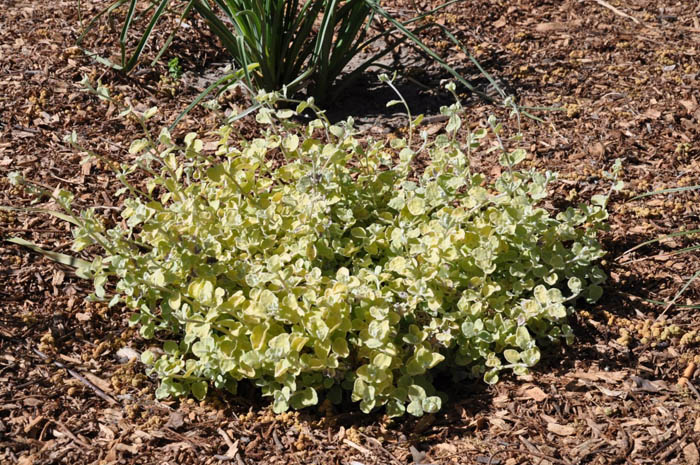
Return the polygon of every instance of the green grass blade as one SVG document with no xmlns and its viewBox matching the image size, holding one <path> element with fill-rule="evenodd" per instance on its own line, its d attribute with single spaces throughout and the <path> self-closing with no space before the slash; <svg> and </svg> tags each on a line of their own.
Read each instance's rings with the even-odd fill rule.
<svg viewBox="0 0 700 465">
<path fill-rule="evenodd" d="M 85 37 L 93 28 L 102 16 L 111 14 L 114 11 L 130 0 L 118 0 L 97 14 L 92 19 L 83 30 L 81 34 L 76 41 L 76 45 L 89 57 L 110 68 L 121 70 L 123 66 L 113 63 L 108 59 L 103 57 L 96 53 L 82 47 L 82 43 Z"/>
<path fill-rule="evenodd" d="M 401 23 L 380 7 L 378 3 L 373 0 L 365 0 L 375 11 L 387 20 L 403 34 L 408 37 L 413 44 L 415 46 L 427 54 L 439 64 L 450 74 L 470 91 L 485 99 L 486 101 L 493 102 L 492 98 L 486 94 L 477 90 L 474 86 L 465 79 L 453 68 L 430 48 L 424 44 L 421 40 Z"/>
<path fill-rule="evenodd" d="M 659 301 L 651 299 L 643 298 L 639 298 L 643 301 L 656 305 L 665 305 L 669 304 L 667 302 Z M 700 309 L 700 305 L 690 305 L 678 304 L 677 303 L 676 308 L 683 309 Z"/>
<path fill-rule="evenodd" d="M 672 300 L 667 304 L 668 308 L 672 307 L 681 295 L 685 292 L 692 282 L 700 276 L 700 270 L 699 270 L 691 276 L 691 277 L 685 284 L 676 294 Z"/>
<path fill-rule="evenodd" d="M 690 252 L 696 250 L 700 250 L 700 245 L 695 245 L 697 246 L 691 246 L 681 249 L 672 252 L 667 255 L 673 256 L 682 254 Z"/>
<path fill-rule="evenodd" d="M 129 0 L 118 0 L 112 4 L 101 11 L 90 20 L 87 25 L 83 30 L 81 34 L 78 38 L 76 42 L 77 46 L 81 46 L 82 42 L 87 34 L 90 32 L 97 22 L 102 16 L 111 14 L 115 10 L 117 9 Z"/>
<path fill-rule="evenodd" d="M 631 248 L 624 252 L 621 256 L 626 255 L 638 249 L 643 247 L 654 243 L 661 242 L 669 238 L 682 236 L 686 236 L 692 234 L 700 233 L 700 229 L 693 229 L 695 230 L 680 231 L 668 234 L 639 244 Z"/>
<path fill-rule="evenodd" d="M 179 114 L 173 123 L 169 127 L 169 131 L 172 131 L 183 118 L 210 93 L 223 85 L 227 84 L 229 85 L 241 79 L 246 72 L 250 72 L 258 66 L 257 64 L 251 64 L 245 72 L 242 68 L 219 79 L 213 83 L 197 96 L 193 102 L 189 104 L 183 112 Z"/>
<path fill-rule="evenodd" d="M 226 49 L 232 57 L 236 58 L 241 55 L 241 50 L 239 50 L 236 38 L 226 26 L 209 7 L 202 3 L 201 1 L 196 0 L 193 5 L 195 9 L 206 21 L 213 34 L 219 38 Z"/>
<path fill-rule="evenodd" d="M 45 213 L 67 222 L 77 226 L 81 225 L 71 216 L 65 213 L 60 212 L 41 208 L 31 207 L 16 207 L 0 206 L 0 210 L 9 211 L 31 212 L 34 213 Z"/>
<path fill-rule="evenodd" d="M 171 33 L 168 37 L 165 43 L 161 48 L 157 55 L 152 62 L 150 66 L 154 66 L 159 61 L 163 54 L 171 44 L 174 38 L 178 31 L 180 31 L 183 22 L 190 12 L 193 4 L 195 0 L 190 0 L 181 15 L 176 28 Z"/>
<path fill-rule="evenodd" d="M 62 253 L 46 250 L 31 242 L 20 238 L 6 238 L 5 241 L 19 245 L 30 249 L 41 254 L 50 259 L 59 263 L 75 268 L 90 268 L 91 263 L 76 257 L 73 257 Z"/>
<path fill-rule="evenodd" d="M 137 63 L 152 33 L 155 26 L 162 15 L 170 0 L 162 0 L 155 12 L 153 14 L 150 21 L 135 50 L 123 68 L 124 72 L 129 72 Z"/>
<path fill-rule="evenodd" d="M 634 200 L 650 196 L 661 194 L 681 192 L 687 191 L 696 190 L 700 189 L 700 185 L 695 185 L 693 186 L 679 187 L 666 189 L 650 192 L 645 193 L 634 197 L 629 200 Z"/>
<path fill-rule="evenodd" d="M 131 0 L 125 19 L 119 38 L 121 61 L 121 66 L 125 68 L 126 60 L 126 45 L 128 34 L 135 12 L 136 0 Z"/>
</svg>

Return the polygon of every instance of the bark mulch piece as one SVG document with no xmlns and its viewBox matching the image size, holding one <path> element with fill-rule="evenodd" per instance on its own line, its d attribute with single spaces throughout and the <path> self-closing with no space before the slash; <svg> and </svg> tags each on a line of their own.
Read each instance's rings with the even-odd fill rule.
<svg viewBox="0 0 700 465">
<path fill-rule="evenodd" d="M 476 382 L 451 388 L 451 403 L 439 414 L 390 421 L 379 413 L 367 416 L 353 411 L 308 411 L 273 416 L 267 403 L 252 391 L 235 397 L 213 395 L 206 402 L 154 400 L 155 380 L 146 377 L 137 355 L 150 344 L 127 326 L 128 312 L 84 301 L 91 287 L 65 267 L 17 245 L 0 242 L 0 434 L 0 462 L 23 464 L 201 464 L 205 463 L 433 464 L 699 464 L 700 413 L 698 336 L 700 286 L 693 282 L 672 308 L 654 304 L 672 299 L 700 265 L 698 254 L 676 255 L 672 252 L 696 243 L 697 239 L 670 238 L 623 255 L 632 246 L 679 229 L 698 229 L 700 192 L 633 198 L 646 191 L 697 184 L 700 179 L 700 6 L 691 0 L 560 1 L 522 0 L 507 2 L 477 0 L 453 5 L 432 18 L 452 30 L 509 92 L 513 92 L 523 105 L 559 107 L 559 111 L 537 112 L 545 124 L 524 117 L 521 129 L 529 152 L 528 165 L 561 173 L 548 208 L 561 208 L 609 189 L 600 176 L 617 157 L 624 160 L 626 190 L 611 199 L 611 229 L 602 237 L 609 253 L 603 265 L 610 276 L 604 297 L 597 306 L 581 307 L 572 319 L 578 339 L 572 347 L 550 348 L 536 370 L 524 379 L 506 378 L 492 388 Z M 79 206 L 97 206 L 116 217 L 121 199 L 113 196 L 119 184 L 100 163 L 86 163 L 62 141 L 73 130 L 86 148 L 127 163 L 129 142 L 142 134 L 138 125 L 117 117 L 117 108 L 101 103 L 79 87 L 84 75 L 101 80 L 117 98 L 161 109 L 152 126 L 167 124 L 219 73 L 226 60 L 214 40 L 195 22 L 153 69 L 143 65 L 126 77 L 91 61 L 74 44 L 80 32 L 76 0 L 48 2 L 8 0 L 0 11 L 0 205 L 57 208 L 42 198 L 38 203 L 9 184 L 6 175 L 15 170 L 51 190 L 60 186 L 74 192 Z M 53 251 L 70 254 L 71 234 L 66 224 L 48 215 L 0 211 L 0 237 L 21 237 Z M 438 89 L 446 74 L 411 51 L 398 54 L 411 81 L 400 81 L 416 108 L 434 114 L 449 99 Z M 358 97 L 364 90 L 358 86 L 332 114 L 351 113 L 372 132 L 403 125 L 401 115 L 384 113 Z M 467 56 L 430 29 L 423 38 L 468 75 L 477 78 Z M 464 95 L 470 121 L 477 124 L 492 112 L 507 120 L 507 112 Z M 197 108 L 180 127 L 182 132 L 215 128 L 217 116 Z M 111 57 L 117 34 L 106 25 L 88 38 L 91 47 Z M 391 0 L 386 7 L 401 18 L 431 7 L 431 2 Z M 167 60 L 177 55 L 185 73 L 179 81 L 168 80 Z M 487 155 L 475 154 L 474 167 L 494 175 L 498 169 Z M 82 2 L 84 19 L 96 13 L 107 2 Z M 166 35 L 158 32 L 148 52 L 153 57 Z M 474 80 L 484 91 L 494 92 L 482 78 Z M 430 91 L 411 89 L 414 81 L 425 83 Z M 231 97 L 231 105 L 246 105 L 239 95 Z M 427 125 L 428 131 L 440 131 L 437 122 Z M 505 125 L 514 133 L 514 120 Z"/>
</svg>

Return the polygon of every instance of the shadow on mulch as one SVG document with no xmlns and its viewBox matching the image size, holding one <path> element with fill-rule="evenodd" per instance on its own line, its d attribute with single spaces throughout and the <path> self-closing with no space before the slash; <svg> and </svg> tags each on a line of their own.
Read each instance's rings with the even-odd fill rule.
<svg viewBox="0 0 700 465">
<path fill-rule="evenodd" d="M 399 71 L 398 77 L 394 84 L 407 103 L 414 117 L 420 114 L 431 115 L 439 114 L 441 107 L 454 103 L 454 96 L 443 88 L 446 82 L 456 82 L 458 95 L 468 95 L 461 103 L 465 106 L 487 103 L 483 98 L 469 91 L 465 86 L 458 83 L 448 71 L 423 57 L 417 51 L 412 50 L 408 64 L 405 57 L 388 65 L 392 69 Z M 387 85 L 379 81 L 379 75 L 383 73 L 392 74 L 384 70 L 364 72 L 337 100 L 330 105 L 326 114 L 332 122 L 344 120 L 350 116 L 361 117 L 363 121 L 374 120 L 377 124 L 381 121 L 398 117 L 405 118 L 405 108 L 399 104 L 387 108 L 387 103 L 398 98 L 396 93 Z M 465 77 L 476 90 L 498 99 L 498 92 L 476 66 L 459 66 L 455 68 L 459 75 Z M 514 89 L 519 87 L 520 83 L 507 81 L 500 77 L 498 71 L 506 64 L 493 57 L 480 63 L 487 72 L 492 75 L 500 89 L 507 94 L 515 94 Z"/>
</svg>

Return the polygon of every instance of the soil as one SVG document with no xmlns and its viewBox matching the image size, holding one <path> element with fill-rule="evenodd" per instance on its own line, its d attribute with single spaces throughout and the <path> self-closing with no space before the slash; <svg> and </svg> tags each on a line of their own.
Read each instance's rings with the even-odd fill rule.
<svg viewBox="0 0 700 465">
<path fill-rule="evenodd" d="M 623 159 L 625 190 L 612 196 L 609 229 L 601 238 L 608 253 L 603 264 L 609 276 L 603 298 L 594 306 L 579 305 L 572 321 L 578 340 L 571 346 L 550 348 L 530 377 L 507 377 L 491 388 L 477 381 L 453 388 L 451 402 L 439 413 L 390 421 L 379 412 L 364 416 L 355 409 L 273 415 L 268 402 L 253 391 L 235 397 L 215 393 L 202 402 L 154 400 L 155 380 L 144 376 L 144 366 L 130 358 L 150 346 L 128 324 L 128 310 L 84 301 L 92 287 L 66 267 L 19 245 L 0 241 L 0 462 L 10 464 L 274 464 L 278 463 L 359 464 L 700 464 L 699 341 L 699 282 L 683 287 L 700 267 L 698 253 L 673 254 L 699 239 L 677 236 L 624 253 L 634 246 L 679 230 L 699 229 L 700 191 L 634 198 L 647 191 L 700 184 L 700 7 L 695 0 L 562 0 L 476 0 L 452 5 L 431 18 L 452 31 L 520 105 L 554 107 L 558 109 L 532 112 L 543 121 L 523 117 L 521 128 L 530 166 L 560 172 L 549 207 L 558 208 L 608 190 L 600 175 L 618 158 Z M 4 0 L 0 20 L 0 206 L 56 208 L 45 199 L 35 200 L 6 181 L 12 170 L 52 190 L 58 187 L 74 191 L 78 206 L 100 205 L 108 215 L 119 212 L 118 182 L 100 163 L 79 164 L 83 156 L 62 141 L 73 130 L 85 148 L 128 163 L 128 145 L 142 134 L 139 125 L 118 117 L 118 108 L 102 103 L 78 84 L 85 75 L 110 87 L 112 95 L 143 107 L 159 106 L 152 127 L 170 123 L 222 69 L 227 58 L 201 24 L 192 21 L 153 68 L 144 61 L 127 77 L 94 61 L 75 46 L 83 22 L 108 3 L 84 1 L 80 17 L 77 0 Z M 383 108 L 392 95 L 370 74 L 328 111 L 334 119 L 352 115 L 369 133 L 400 132 L 405 118 Z M 397 55 L 401 87 L 414 112 L 432 115 L 451 98 L 439 89 L 448 76 L 418 53 L 405 50 Z M 0 237 L 21 237 L 49 250 L 70 254 L 71 234 L 65 223 L 47 214 L 0 210 Z M 464 55 L 431 28 L 421 37 L 484 91 L 497 95 Z M 515 124 L 504 109 L 463 92 L 467 120 L 482 126 L 489 114 L 497 114 L 512 132 Z M 118 31 L 107 21 L 85 40 L 90 48 L 116 58 Z M 198 107 L 178 127 L 177 133 L 212 130 L 221 116 Z M 388 10 L 402 19 L 431 8 L 430 1 L 385 1 Z M 477 153 L 473 165 L 491 176 L 499 170 L 487 153 Z M 185 74 L 177 80 L 169 78 L 167 62 L 177 56 Z M 168 34 L 159 29 L 146 54 L 153 58 Z M 245 108 L 244 97 L 232 94 L 225 105 Z M 435 119 L 424 127 L 433 135 L 441 130 Z M 256 129 L 242 122 L 244 135 Z M 665 305 L 683 290 L 674 305 Z"/>
</svg>

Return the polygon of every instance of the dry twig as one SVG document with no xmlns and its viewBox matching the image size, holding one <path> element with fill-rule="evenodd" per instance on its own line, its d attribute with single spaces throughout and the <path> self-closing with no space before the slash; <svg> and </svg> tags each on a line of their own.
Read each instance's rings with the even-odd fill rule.
<svg viewBox="0 0 700 465">
<path fill-rule="evenodd" d="M 628 14 L 623 12 L 610 4 L 604 0 L 594 0 L 595 2 L 604 7 L 612 11 L 613 13 L 625 18 L 630 19 L 636 23 L 641 25 L 640 21 L 634 17 Z"/>
<path fill-rule="evenodd" d="M 71 369 L 64 364 L 55 360 L 51 360 L 47 355 L 35 348 L 32 350 L 43 359 L 51 362 L 56 366 L 67 371 L 70 375 L 94 391 L 96 395 L 112 405 L 119 404 L 119 402 L 107 394 L 101 389 L 77 372 Z"/>
</svg>

